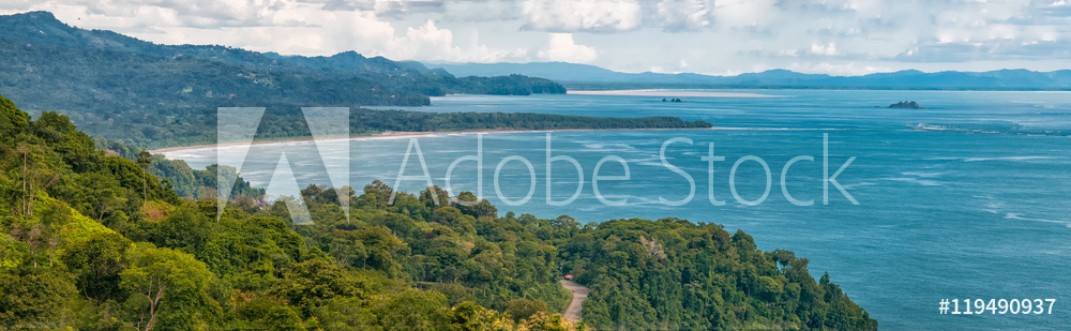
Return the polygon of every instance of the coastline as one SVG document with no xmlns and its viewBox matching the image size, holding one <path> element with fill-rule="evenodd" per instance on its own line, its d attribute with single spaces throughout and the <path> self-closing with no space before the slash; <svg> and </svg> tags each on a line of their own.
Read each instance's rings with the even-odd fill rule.
<svg viewBox="0 0 1071 331">
<path fill-rule="evenodd" d="M 626 89 L 624 90 L 570 90 L 565 93 L 568 95 L 589 95 L 612 96 L 634 96 L 657 97 L 694 97 L 717 98 L 771 98 L 782 97 L 778 95 L 743 92 L 720 92 L 696 90 L 660 89 Z"/>
<path fill-rule="evenodd" d="M 426 132 L 412 131 L 392 131 L 366 135 L 346 136 L 337 135 L 325 137 L 322 141 L 337 141 L 341 140 L 358 141 L 366 141 L 386 139 L 418 138 L 429 137 L 487 134 L 532 133 L 577 132 L 616 131 L 752 131 L 846 131 L 842 128 L 802 128 L 780 127 L 722 127 L 715 126 L 707 128 L 622 128 L 600 129 L 547 129 L 543 130 L 523 129 L 493 129 L 450 131 L 430 131 Z M 153 154 L 163 154 L 166 158 L 168 153 L 180 153 L 189 151 L 231 147 L 245 145 L 241 142 L 222 142 L 224 143 L 168 147 L 148 151 Z M 256 140 L 250 145 L 287 144 L 305 142 L 315 140 L 311 136 L 299 137 Z"/>
<path fill-rule="evenodd" d="M 720 128 L 712 127 L 710 128 L 631 128 L 609 129 L 549 129 L 543 130 L 521 129 L 492 129 L 449 131 L 430 131 L 426 132 L 412 131 L 392 131 L 366 135 L 342 136 L 337 135 L 326 137 L 321 141 L 336 141 L 340 140 L 359 141 L 365 141 L 385 139 L 419 138 L 426 137 L 489 134 L 522 133 L 584 132 L 601 131 L 667 131 L 690 130 L 723 130 L 740 128 Z M 152 154 L 163 154 L 166 158 L 168 153 L 178 153 L 196 150 L 221 148 L 245 145 L 247 143 L 237 142 L 222 142 L 224 143 L 168 147 L 148 151 Z M 311 141 L 315 140 L 310 136 L 300 137 L 257 140 L 250 143 L 254 145 L 286 144 Z"/>
</svg>

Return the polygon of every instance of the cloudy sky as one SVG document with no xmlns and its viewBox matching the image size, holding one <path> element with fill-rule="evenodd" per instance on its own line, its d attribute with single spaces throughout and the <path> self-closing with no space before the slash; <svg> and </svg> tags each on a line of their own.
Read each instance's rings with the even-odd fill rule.
<svg viewBox="0 0 1071 331">
<path fill-rule="evenodd" d="M 70 25 L 86 28 L 108 29 L 158 43 L 218 44 L 286 54 L 327 55 L 349 50 L 396 59 L 449 62 L 508 62 L 561 61 L 593 64 L 620 71 L 691 72 L 722 75 L 781 68 L 804 72 L 851 75 L 907 69 L 980 71 L 1007 68 L 1023 68 L 1047 71 L 1071 68 L 1071 0 L 970 0 L 936 1 L 896 0 L 697 0 L 491 1 L 252 0 L 2 0 L 0 14 L 46 9 Z"/>
</svg>

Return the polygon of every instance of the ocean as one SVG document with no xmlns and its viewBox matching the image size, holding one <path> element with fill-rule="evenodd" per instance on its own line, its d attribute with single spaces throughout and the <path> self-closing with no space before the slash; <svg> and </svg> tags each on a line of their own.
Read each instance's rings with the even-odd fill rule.
<svg viewBox="0 0 1071 331">
<path fill-rule="evenodd" d="M 659 97 L 599 95 L 476 96 L 464 95 L 433 98 L 432 106 L 409 109 L 432 112 L 521 112 L 612 117 L 671 116 L 713 122 L 715 130 L 643 130 L 550 132 L 550 157 L 557 157 L 550 167 L 551 204 L 547 200 L 547 133 L 441 134 L 426 137 L 328 141 L 318 147 L 311 141 L 254 145 L 243 162 L 228 151 L 220 163 L 240 167 L 243 177 L 277 195 L 286 195 L 288 186 L 269 179 L 293 176 L 299 185 L 331 183 L 326 169 L 337 169 L 345 148 L 349 154 L 349 183 L 359 188 L 377 178 L 393 186 L 400 172 L 405 176 L 399 190 L 417 193 L 425 184 L 422 161 L 434 183 L 444 187 L 447 170 L 458 158 L 477 155 L 477 146 L 482 145 L 482 195 L 497 205 L 501 213 L 512 211 L 550 218 L 568 214 L 582 222 L 635 217 L 653 219 L 668 217 L 723 224 L 728 230 L 749 232 L 763 250 L 786 249 L 810 260 L 810 270 L 816 279 L 826 272 L 885 329 L 1064 329 L 1071 324 L 1071 277 L 1065 264 L 1071 257 L 1071 92 L 743 90 L 729 92 L 762 94 L 769 97 L 682 97 L 682 103 L 664 102 Z M 938 312 L 940 299 L 1056 299 L 1051 315 L 951 315 Z M 458 161 L 450 176 L 453 191 L 477 191 L 478 170 L 474 161 Z M 168 158 L 183 159 L 196 169 L 217 161 L 213 148 L 169 151 Z M 888 109 L 884 106 L 903 100 L 916 100 L 924 109 Z M 275 169 L 281 151 L 285 151 L 291 166 Z"/>
</svg>

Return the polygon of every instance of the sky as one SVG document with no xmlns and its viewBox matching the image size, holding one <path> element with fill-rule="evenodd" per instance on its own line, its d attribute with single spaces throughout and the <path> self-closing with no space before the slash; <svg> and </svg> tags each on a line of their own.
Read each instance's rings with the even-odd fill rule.
<svg viewBox="0 0 1071 331">
<path fill-rule="evenodd" d="M 1071 0 L 971 0 L 937 1 L 895 0 L 695 0 L 492 1 L 254 0 L 5 0 L 0 1 L 0 15 L 37 10 L 51 11 L 63 22 L 82 28 L 106 29 L 163 44 L 216 44 L 291 55 L 330 55 L 351 49 L 367 56 L 435 62 L 521 62 L 556 61 L 591 64 L 622 72 L 690 72 L 722 76 L 776 69 L 839 75 L 855 75 L 911 69 L 933 72 L 945 70 L 978 71 L 1020 68 L 1043 71 L 1071 69 Z"/>
</svg>

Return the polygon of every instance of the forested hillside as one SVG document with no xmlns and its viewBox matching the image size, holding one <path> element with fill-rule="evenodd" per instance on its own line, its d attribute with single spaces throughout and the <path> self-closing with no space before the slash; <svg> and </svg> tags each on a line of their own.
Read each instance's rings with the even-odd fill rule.
<svg viewBox="0 0 1071 331">
<path fill-rule="evenodd" d="M 0 68 L 0 93 L 19 101 L 23 108 L 39 111 L 56 111 L 68 116 L 94 136 L 123 140 L 144 147 L 151 141 L 161 143 L 160 133 L 182 136 L 179 142 L 212 141 L 200 129 L 214 127 L 213 116 L 217 107 L 242 106 L 334 106 L 355 107 L 371 105 L 419 106 L 429 104 L 429 97 L 453 93 L 516 95 L 566 92 L 562 86 L 546 79 L 516 75 L 493 77 L 456 77 L 441 69 L 431 70 L 416 62 L 398 62 L 380 57 L 368 58 L 354 52 L 346 52 L 327 57 L 284 56 L 221 46 L 167 45 L 154 44 L 109 31 L 79 29 L 62 23 L 47 11 L 0 16 Z"/>
<path fill-rule="evenodd" d="M 762 252 L 745 232 L 731 235 L 717 225 L 675 220 L 625 220 L 582 224 L 566 216 L 549 219 L 505 213 L 465 192 L 451 200 L 441 190 L 430 188 L 416 195 L 402 194 L 389 206 L 390 187 L 375 181 L 358 192 L 309 186 L 299 200 L 312 210 L 314 225 L 291 225 L 284 202 L 262 207 L 256 203 L 231 202 L 222 215 L 216 215 L 215 199 L 183 200 L 147 172 L 152 158 L 133 160 L 104 154 L 62 114 L 46 113 L 34 120 L 0 96 L 0 203 L 6 211 L 0 215 L 0 328 L 120 330 L 256 329 L 321 330 L 520 330 L 714 328 L 811 329 L 875 329 L 877 324 L 825 276 L 817 283 L 807 271 L 807 261 L 784 251 Z M 581 326 L 565 322 L 558 313 L 569 296 L 556 282 L 568 271 L 592 289 Z M 340 194 L 353 200 L 348 219 L 337 203 Z"/>
<path fill-rule="evenodd" d="M 546 79 L 517 75 L 490 77 L 456 77 L 441 69 L 429 69 L 416 62 L 397 62 L 380 57 L 368 58 L 351 51 L 328 57 L 283 56 L 220 46 L 158 45 L 108 31 L 84 30 L 65 25 L 47 11 L 0 16 L 0 42 L 10 47 L 0 47 L 0 91 L 36 113 L 52 110 L 69 117 L 77 126 L 96 137 L 142 148 L 153 148 L 216 143 L 216 107 L 268 107 L 258 138 L 304 137 L 300 107 L 352 107 L 351 134 L 367 134 L 388 131 L 448 131 L 494 129 L 710 128 L 707 122 L 688 122 L 675 118 L 607 118 L 511 113 L 463 113 L 435 114 L 422 112 L 370 110 L 357 107 L 372 105 L 428 105 L 430 96 L 458 93 L 512 95 L 566 92 L 562 86 Z"/>
<path fill-rule="evenodd" d="M 429 96 L 457 93 L 524 95 L 534 93 L 565 93 L 560 85 L 545 79 L 514 75 L 495 77 L 456 77 L 441 69 L 431 70 L 416 62 L 398 62 L 380 57 L 368 58 L 354 52 L 346 52 L 327 57 L 285 56 L 214 45 L 164 45 L 151 43 L 109 31 L 80 29 L 65 24 L 46 11 L 0 16 L 0 41 L 9 46 L 2 49 L 0 80 L 7 89 L 3 93 L 17 100 L 29 100 L 22 106 L 37 109 L 80 109 L 103 110 L 107 107 L 132 108 L 184 107 L 248 105 L 254 103 L 305 105 L 425 105 Z M 36 97 L 42 93 L 50 97 Z"/>
</svg>

